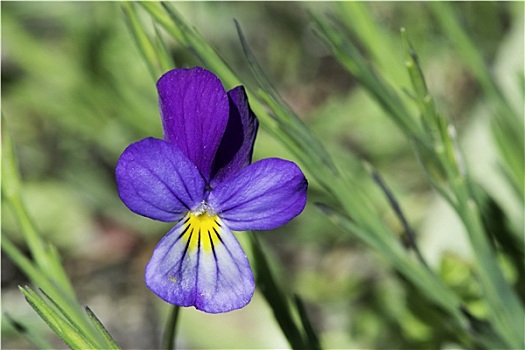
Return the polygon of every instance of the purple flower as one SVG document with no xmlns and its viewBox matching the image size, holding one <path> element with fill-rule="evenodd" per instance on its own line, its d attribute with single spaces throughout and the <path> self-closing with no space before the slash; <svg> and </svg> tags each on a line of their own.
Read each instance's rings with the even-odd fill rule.
<svg viewBox="0 0 525 350">
<path fill-rule="evenodd" d="M 156 220 L 177 223 L 159 242 L 146 268 L 145 279 L 147 286 L 166 302 L 182 306 L 193 306 L 202 311 L 213 313 L 225 312 L 246 306 L 254 292 L 254 280 L 246 255 L 230 230 L 267 230 L 276 228 L 288 222 L 302 211 L 306 202 L 307 181 L 298 166 L 292 162 L 276 158 L 264 159 L 250 165 L 258 122 L 250 108 L 244 88 L 240 86 L 226 92 L 218 78 L 209 71 L 197 67 L 190 69 L 175 69 L 164 74 L 157 83 L 164 136 L 164 140 L 147 138 L 132 144 L 122 153 L 116 168 L 116 178 L 120 197 L 129 209 L 136 213 Z"/>
</svg>

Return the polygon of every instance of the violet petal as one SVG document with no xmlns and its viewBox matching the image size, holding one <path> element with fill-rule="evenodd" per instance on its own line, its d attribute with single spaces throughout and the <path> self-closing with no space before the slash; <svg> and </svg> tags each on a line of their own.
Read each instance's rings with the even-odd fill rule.
<svg viewBox="0 0 525 350">
<path fill-rule="evenodd" d="M 246 256 L 233 234 L 221 220 L 216 216 L 209 217 L 206 213 L 199 216 L 189 214 L 178 223 L 159 243 L 155 249 L 152 257 L 146 268 L 145 280 L 148 287 L 161 298 L 167 302 L 181 306 L 194 306 L 198 309 L 210 313 L 216 313 L 225 312 L 240 308 L 249 303 L 255 288 L 254 279 Z"/>
<path fill-rule="evenodd" d="M 233 230 L 266 230 L 278 227 L 286 223 L 299 214 L 304 208 L 306 201 L 307 181 L 298 166 L 292 162 L 275 158 L 267 158 L 254 163 L 245 168 L 227 181 L 220 184 L 208 196 L 207 203 L 225 222 Z"/>
<path fill-rule="evenodd" d="M 179 220 L 184 213 L 192 209 L 204 199 L 205 183 L 195 165 L 190 162 L 177 146 L 171 143 L 153 138 L 146 138 L 127 147 L 118 161 L 116 169 L 116 178 L 119 195 L 122 200 L 129 209 L 138 214 L 157 220 L 171 222 Z"/>
<path fill-rule="evenodd" d="M 223 135 L 228 121 L 229 113 L 229 104 L 227 95 L 219 79 L 212 73 L 199 67 L 188 69 L 177 69 L 166 72 L 158 81 L 157 86 L 159 97 L 159 101 L 165 140 L 176 144 L 182 151 L 197 167 L 206 181 L 209 181 L 214 157 Z"/>
<path fill-rule="evenodd" d="M 228 92 L 230 111 L 228 123 L 220 145 L 216 154 L 212 172 L 212 179 L 211 183 L 212 187 L 225 180 L 251 163 L 252 153 L 258 127 L 258 122 L 256 117 L 250 108 L 244 87 L 238 86 Z"/>
</svg>

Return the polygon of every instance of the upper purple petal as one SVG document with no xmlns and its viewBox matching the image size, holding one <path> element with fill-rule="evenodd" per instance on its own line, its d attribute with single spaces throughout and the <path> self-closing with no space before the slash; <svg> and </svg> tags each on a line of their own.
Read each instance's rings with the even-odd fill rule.
<svg viewBox="0 0 525 350">
<path fill-rule="evenodd" d="M 273 229 L 286 223 L 296 216 L 303 210 L 306 203 L 307 181 L 298 166 L 292 162 L 275 158 L 267 158 L 254 163 L 245 168 L 228 180 L 218 185 L 209 195 L 207 202 L 210 206 L 226 223 L 233 230 L 264 230 Z"/>
<path fill-rule="evenodd" d="M 176 144 L 189 159 L 195 164 L 206 181 L 209 181 L 215 154 L 218 148 L 226 127 L 229 115 L 229 104 L 227 95 L 219 79 L 212 73 L 199 67 L 188 69 L 177 69 L 166 72 L 158 81 L 157 86 L 159 97 L 159 102 L 165 140 Z"/>
<path fill-rule="evenodd" d="M 215 156 L 215 162 L 213 166 L 211 184 L 213 188 L 218 184 L 247 166 L 251 163 L 252 153 L 258 127 L 258 122 L 256 117 L 250 108 L 245 90 L 241 85 L 228 92 L 230 108 L 230 113 L 228 123 L 223 137 L 221 143 Z"/>
<path fill-rule="evenodd" d="M 196 167 L 181 151 L 176 145 L 165 141 L 152 138 L 147 138 L 129 145 L 119 159 L 116 169 L 116 178 L 119 195 L 122 200 L 129 209 L 138 214 L 157 220 L 170 222 L 179 220 L 185 212 L 195 208 L 204 198 L 205 182 Z"/>
</svg>

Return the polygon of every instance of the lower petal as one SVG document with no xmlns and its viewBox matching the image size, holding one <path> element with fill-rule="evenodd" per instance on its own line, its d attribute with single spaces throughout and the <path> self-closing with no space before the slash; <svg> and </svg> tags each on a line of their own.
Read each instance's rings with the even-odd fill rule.
<svg viewBox="0 0 525 350">
<path fill-rule="evenodd" d="M 226 312 L 243 307 L 250 301 L 254 291 L 255 284 L 248 260 L 241 247 L 232 233 L 217 216 L 210 216 L 205 213 L 198 215 L 190 213 L 173 228 L 158 244 L 149 263 L 146 268 L 146 284 L 157 295 L 169 303 L 181 306 L 193 306 L 202 311 L 212 313 Z"/>
</svg>

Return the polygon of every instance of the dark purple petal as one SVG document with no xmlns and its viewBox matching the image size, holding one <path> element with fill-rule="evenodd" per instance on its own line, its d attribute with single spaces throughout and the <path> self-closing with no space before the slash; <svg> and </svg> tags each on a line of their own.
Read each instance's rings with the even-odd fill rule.
<svg viewBox="0 0 525 350">
<path fill-rule="evenodd" d="M 192 209 L 204 199 L 205 183 L 195 165 L 191 163 L 176 145 L 165 141 L 152 138 L 147 138 L 129 145 L 119 159 L 116 169 L 116 178 L 118 190 L 121 199 L 129 209 L 138 214 L 157 220 L 170 222 L 179 220 L 184 213 Z"/>
<path fill-rule="evenodd" d="M 165 140 L 176 144 L 182 151 L 197 167 L 206 181 L 209 181 L 213 161 L 226 127 L 229 115 L 229 106 L 227 94 L 218 78 L 212 73 L 200 67 L 189 69 L 177 69 L 167 72 L 158 80 L 157 85 L 159 96 L 159 101 Z"/>
<path fill-rule="evenodd" d="M 230 107 L 230 114 L 227 126 L 222 140 L 215 157 L 215 162 L 213 166 L 211 186 L 214 187 L 221 182 L 250 164 L 252 156 L 255 139 L 258 128 L 258 122 L 255 115 L 250 109 L 247 96 L 243 87 L 239 86 L 228 92 Z"/>
<path fill-rule="evenodd" d="M 146 268 L 145 280 L 148 287 L 161 298 L 169 303 L 181 306 L 194 306 L 200 310 L 211 313 L 227 312 L 245 306 L 251 299 L 255 286 L 254 279 L 246 256 L 233 234 L 217 216 L 209 216 L 205 213 L 199 216 L 190 213 L 170 231 L 159 243 L 155 249 L 152 257 Z"/>
<path fill-rule="evenodd" d="M 304 208 L 306 202 L 307 182 L 302 172 L 295 163 L 277 158 L 270 158 L 261 160 L 245 168 L 227 181 L 220 184 L 211 192 L 207 200 L 208 205 L 221 217 L 232 230 L 266 230 L 278 227 L 286 223 L 299 214 Z"/>
</svg>

